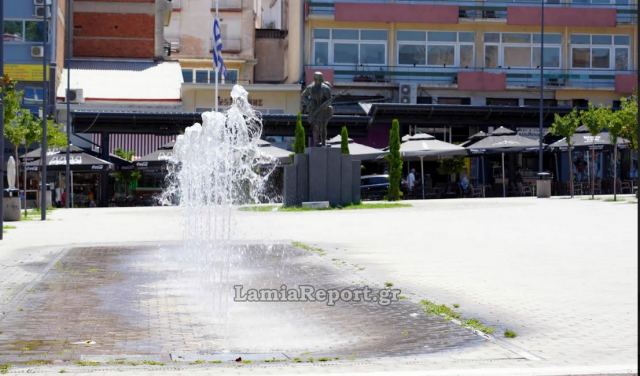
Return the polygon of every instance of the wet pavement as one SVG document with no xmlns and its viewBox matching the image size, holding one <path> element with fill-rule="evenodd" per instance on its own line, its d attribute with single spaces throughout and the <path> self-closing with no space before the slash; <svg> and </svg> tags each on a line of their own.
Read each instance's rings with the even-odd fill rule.
<svg viewBox="0 0 640 376">
<path fill-rule="evenodd" d="M 0 362 L 25 362 L 35 360 L 95 360 L 107 362 L 117 359 L 151 359 L 161 361 L 225 361 L 242 355 L 243 359 L 356 359 L 428 354 L 483 345 L 485 339 L 443 318 L 425 315 L 418 304 L 403 299 L 384 306 L 374 302 L 337 302 L 334 307 L 322 302 L 226 302 L 233 292 L 232 285 L 242 284 L 244 288 L 279 288 L 284 284 L 290 287 L 305 285 L 329 289 L 355 288 L 367 285 L 379 290 L 385 281 L 365 281 L 356 268 L 341 264 L 324 255 L 282 244 L 238 246 L 227 254 L 229 271 L 220 264 L 220 259 L 186 251 L 176 244 L 158 245 L 143 244 L 130 246 L 82 247 L 68 249 L 54 264 L 33 263 L 21 265 L 24 269 L 44 271 L 42 277 L 22 294 L 0 320 Z M 220 273 L 229 273 L 221 284 Z"/>
</svg>

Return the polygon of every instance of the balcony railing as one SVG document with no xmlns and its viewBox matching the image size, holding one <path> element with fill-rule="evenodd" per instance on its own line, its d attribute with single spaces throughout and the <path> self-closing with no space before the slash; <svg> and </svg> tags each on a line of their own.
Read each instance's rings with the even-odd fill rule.
<svg viewBox="0 0 640 376">
<path fill-rule="evenodd" d="M 306 66 L 310 69 L 333 69 L 334 82 L 339 84 L 368 82 L 380 84 L 385 83 L 395 83 L 416 82 L 425 85 L 444 87 L 457 87 L 458 72 L 473 72 L 504 73 L 506 77 L 506 84 L 508 88 L 534 88 L 540 86 L 540 74 L 538 69 L 515 68 L 503 69 L 444 67 L 379 66 L 365 66 L 361 65 L 355 66 L 335 65 L 333 66 Z M 556 87 L 581 88 L 615 88 L 615 75 L 636 73 L 636 71 L 604 70 L 558 69 L 545 68 L 544 79 L 545 87 L 552 88 Z"/>
<path fill-rule="evenodd" d="M 540 6 L 540 0 L 462 0 L 458 1 L 444 0 L 328 0 L 311 0 L 309 3 L 309 9 L 311 14 L 323 15 L 333 15 L 335 10 L 335 3 L 385 3 L 408 4 L 421 4 L 454 5 L 459 7 L 459 17 L 463 19 L 505 19 L 507 16 L 507 7 L 512 6 Z M 637 23 L 636 0 L 629 0 L 627 4 L 621 4 L 613 0 L 610 4 L 600 4 L 590 1 L 586 3 L 574 3 L 569 0 L 545 0 L 547 7 L 581 7 L 608 8 L 615 7 L 617 10 L 619 23 Z"/>
</svg>

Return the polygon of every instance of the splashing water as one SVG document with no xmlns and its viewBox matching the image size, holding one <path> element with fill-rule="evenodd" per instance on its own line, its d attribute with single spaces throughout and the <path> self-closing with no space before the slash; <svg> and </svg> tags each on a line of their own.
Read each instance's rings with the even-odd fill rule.
<svg viewBox="0 0 640 376">
<path fill-rule="evenodd" d="M 233 214 L 235 205 L 268 201 L 266 194 L 268 178 L 275 169 L 276 159 L 262 152 L 258 143 L 262 130 L 261 118 L 249 104 L 247 90 L 236 84 L 231 91 L 232 105 L 226 112 L 206 112 L 202 114 L 203 124 L 197 123 L 185 129 L 185 133 L 177 137 L 169 165 L 168 186 L 163 193 L 162 200 L 165 204 L 177 201 L 183 212 L 184 238 L 184 257 L 195 268 L 186 272 L 197 274 L 201 284 L 193 287 L 201 290 L 198 304 L 202 305 L 202 309 L 210 312 L 214 324 L 220 325 L 218 332 L 225 333 L 228 320 L 228 308 L 233 289 L 228 277 L 233 258 L 233 253 L 242 251 L 241 247 L 233 243 L 234 227 Z"/>
</svg>

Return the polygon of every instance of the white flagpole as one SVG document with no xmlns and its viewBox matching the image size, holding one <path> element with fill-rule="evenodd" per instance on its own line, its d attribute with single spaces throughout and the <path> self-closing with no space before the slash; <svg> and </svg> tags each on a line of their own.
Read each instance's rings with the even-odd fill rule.
<svg viewBox="0 0 640 376">
<path fill-rule="evenodd" d="M 214 102 L 214 111 L 217 112 L 218 110 L 218 92 L 219 70 L 219 64 L 216 64 L 215 69 L 215 79 Z M 214 24 L 218 17 L 218 10 L 219 0 L 215 0 L 215 15 Z M 215 32 L 214 33 L 214 37 L 213 46 L 214 54 L 217 54 L 217 44 L 215 38 Z M 215 30 L 215 26 L 214 29 Z"/>
</svg>

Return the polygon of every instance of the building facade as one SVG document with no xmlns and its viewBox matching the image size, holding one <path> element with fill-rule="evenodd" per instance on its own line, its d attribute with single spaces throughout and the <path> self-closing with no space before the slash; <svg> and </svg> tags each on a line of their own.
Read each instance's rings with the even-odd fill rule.
<svg viewBox="0 0 640 376">
<path fill-rule="evenodd" d="M 475 118 L 490 110 L 511 108 L 520 113 L 529 113 L 534 121 L 540 98 L 541 3 L 515 0 L 475 1 L 431 1 L 425 2 L 336 0 L 306 3 L 304 57 L 306 82 L 310 81 L 312 71 L 322 71 L 345 102 L 397 103 L 405 106 L 396 108 L 402 123 L 402 112 L 429 109 L 422 118 L 408 117 L 403 126 L 427 127 L 429 132 L 460 141 L 487 125 L 478 123 Z M 589 103 L 617 106 L 620 97 L 631 94 L 637 83 L 637 3 L 632 0 L 544 0 L 544 106 L 555 111 L 585 106 Z M 388 124 L 377 124 L 374 117 L 369 142 L 376 146 L 385 146 Z M 495 119 L 495 125 L 528 128 L 538 123 L 520 123 L 505 116 Z M 467 124 L 461 118 L 453 128 L 446 125 L 461 117 L 457 106 L 468 106 L 475 109 Z M 367 111 L 347 105 L 344 110 Z M 553 116 L 544 115 L 547 126 Z M 442 111 L 447 106 L 453 106 L 451 111 Z"/>
<path fill-rule="evenodd" d="M 292 24 L 295 30 L 302 30 L 301 3 L 284 1 L 220 0 L 218 6 L 223 48 L 223 55 L 227 71 L 223 81 L 220 77 L 218 104 L 222 109 L 230 105 L 230 90 L 235 83 L 243 85 L 249 91 L 251 104 L 263 113 L 298 113 L 301 72 L 300 58 L 294 55 L 300 48 L 290 52 L 288 27 Z M 185 111 L 201 112 L 211 110 L 214 106 L 214 91 L 215 73 L 212 62 L 213 42 L 212 32 L 216 0 L 173 0 L 173 11 L 170 24 L 165 28 L 165 37 L 171 47 L 171 60 L 179 61 L 183 73 L 182 100 Z M 290 23 L 291 18 L 297 19 Z"/>
<path fill-rule="evenodd" d="M 62 63 L 64 56 L 64 40 L 65 2 L 61 0 L 5 0 L 4 5 L 4 55 L 5 59 L 4 71 L 10 78 L 18 83 L 16 87 L 24 92 L 23 107 L 29 108 L 35 115 L 41 112 L 44 93 L 43 82 L 48 82 L 47 88 L 49 96 L 53 99 L 57 80 L 62 70 Z M 47 72 L 47 80 L 43 81 L 43 59 Z M 55 101 L 49 100 L 51 107 L 47 109 L 47 113 L 51 113 Z M 44 20 L 46 15 L 47 26 L 45 31 Z M 43 43 L 46 37 L 46 49 Z"/>
</svg>

